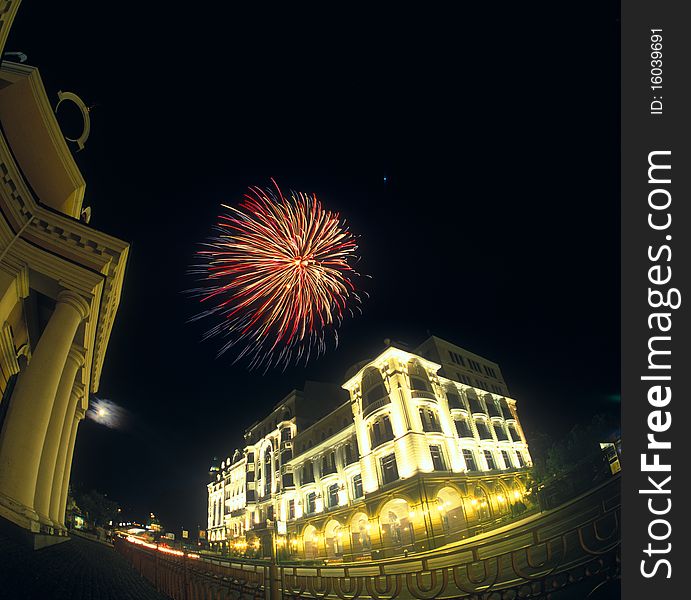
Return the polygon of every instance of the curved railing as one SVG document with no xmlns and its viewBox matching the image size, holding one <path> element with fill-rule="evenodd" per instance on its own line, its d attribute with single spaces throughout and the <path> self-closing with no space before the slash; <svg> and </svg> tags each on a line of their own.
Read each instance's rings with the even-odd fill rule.
<svg viewBox="0 0 691 600">
<path fill-rule="evenodd" d="M 615 476 L 592 490 L 557 508 L 438 549 L 401 558 L 368 562 L 320 566 L 278 565 L 255 561 L 226 560 L 201 557 L 193 561 L 184 557 L 167 556 L 155 557 L 156 551 L 137 547 L 119 539 L 116 546 L 144 576 L 156 582 L 157 587 L 172 598 L 191 600 L 222 597 L 220 589 L 256 598 L 265 593 L 267 598 L 316 598 L 367 599 L 416 598 L 425 600 L 458 598 L 477 599 L 550 598 L 559 600 L 561 590 L 570 597 L 586 597 L 591 590 L 604 583 L 610 583 L 619 577 L 620 517 L 619 477 Z M 181 595 L 181 582 L 189 581 L 188 596 Z"/>
<path fill-rule="evenodd" d="M 363 408 L 363 417 L 366 417 L 374 412 L 380 408 L 381 408 L 391 403 L 390 398 L 388 395 L 374 401 L 369 404 Z"/>
</svg>

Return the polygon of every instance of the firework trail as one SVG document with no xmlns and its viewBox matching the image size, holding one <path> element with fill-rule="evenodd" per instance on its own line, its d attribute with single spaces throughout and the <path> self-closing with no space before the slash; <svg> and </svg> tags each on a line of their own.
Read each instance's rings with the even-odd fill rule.
<svg viewBox="0 0 691 600">
<path fill-rule="evenodd" d="M 213 317 L 219 321 L 204 336 L 204 340 L 218 336 L 224 340 L 218 355 L 237 346 L 237 361 L 247 357 L 251 369 L 309 361 L 310 356 L 324 354 L 329 340 L 338 343 L 337 331 L 345 317 L 359 311 L 364 293 L 356 288 L 355 281 L 361 276 L 355 269 L 357 245 L 354 237 L 338 214 L 326 210 L 316 196 L 294 191 L 285 197 L 272 179 L 275 189 L 251 187 L 238 207 L 222 205 L 228 211 L 219 216 L 214 235 L 196 255 L 197 263 L 189 270 L 203 285 L 191 291 L 206 309 L 191 320 Z"/>
</svg>

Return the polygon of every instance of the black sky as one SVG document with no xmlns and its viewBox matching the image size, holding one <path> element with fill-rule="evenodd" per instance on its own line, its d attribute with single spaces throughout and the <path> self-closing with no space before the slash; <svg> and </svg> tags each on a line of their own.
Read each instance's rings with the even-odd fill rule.
<svg viewBox="0 0 691 600">
<path fill-rule="evenodd" d="M 225 3 L 124 5 L 114 12 L 95 2 L 26 3 L 20 9 L 6 49 L 23 51 L 40 70 L 51 100 L 60 89 L 77 92 L 92 108 L 92 134 L 77 160 L 87 181 L 86 204 L 92 206 L 92 226 L 132 242 L 121 307 L 110 342 L 98 395 L 123 405 L 133 416 L 130 431 L 113 431 L 86 420 L 79 429 L 72 481 L 107 493 L 136 515 L 155 511 L 169 527 L 206 522 L 205 480 L 211 456 L 231 455 L 244 428 L 305 379 L 341 382 L 347 367 L 379 350 L 385 337 L 420 343 L 428 330 L 500 363 L 527 429 L 561 435 L 573 425 L 611 407 L 619 389 L 619 5 L 605 2 L 578 3 L 463 4 L 459 12 L 387 10 L 296 13 L 293 2 L 277 12 L 266 4 L 252 10 Z M 186 272 L 198 243 L 209 234 L 220 204 L 238 201 L 248 185 L 266 185 L 271 176 L 284 187 L 316 193 L 329 208 L 339 210 L 361 237 L 362 270 L 373 277 L 364 316 L 342 327 L 340 348 L 307 367 L 260 375 L 215 357 L 217 344 L 198 342 L 206 325 L 186 323 L 197 307 L 180 292 L 192 286 Z"/>
</svg>

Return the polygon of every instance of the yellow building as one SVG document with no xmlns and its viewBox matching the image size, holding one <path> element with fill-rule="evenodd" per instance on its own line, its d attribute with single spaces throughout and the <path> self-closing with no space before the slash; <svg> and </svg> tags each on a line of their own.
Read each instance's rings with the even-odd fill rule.
<svg viewBox="0 0 691 600">
<path fill-rule="evenodd" d="M 36 534 L 64 535 L 64 516 L 77 426 L 87 410 L 89 394 L 97 391 L 107 345 L 119 302 L 129 245 L 88 226 L 90 211 L 83 206 L 85 183 L 54 115 L 58 97 L 50 102 L 36 67 L 4 61 L 0 69 L 0 416 L 0 518 Z M 0 53 L 19 2 L 0 2 Z M 49 543 L 49 538 L 34 535 L 35 544 Z M 88 135 L 88 114 L 85 108 L 85 131 Z"/>
<path fill-rule="evenodd" d="M 454 356 L 453 362 L 471 357 L 484 380 L 493 379 L 498 389 L 507 389 L 497 364 L 433 336 L 412 352 L 390 345 L 377 357 L 351 367 L 342 386 L 346 393 L 339 397 L 329 386 L 307 382 L 304 392 L 294 391 L 276 406 L 270 415 L 246 430 L 247 447 L 221 463 L 208 487 L 209 507 L 209 540 L 214 548 L 240 548 L 258 538 L 266 554 L 274 537 L 285 555 L 305 559 L 355 560 L 360 558 L 383 557 L 429 549 L 493 528 L 525 508 L 524 498 L 527 470 L 531 462 L 528 446 L 520 426 L 515 399 L 458 381 L 463 373 L 424 356 Z"/>
</svg>

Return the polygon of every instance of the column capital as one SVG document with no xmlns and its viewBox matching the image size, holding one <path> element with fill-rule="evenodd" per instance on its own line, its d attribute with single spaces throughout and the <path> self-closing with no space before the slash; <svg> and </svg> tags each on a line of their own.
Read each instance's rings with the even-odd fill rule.
<svg viewBox="0 0 691 600">
<path fill-rule="evenodd" d="M 83 407 L 79 406 L 76 409 L 75 414 L 75 418 L 79 421 L 81 421 L 85 416 L 86 411 Z"/>
<path fill-rule="evenodd" d="M 60 304 L 68 304 L 76 310 L 80 316 L 81 320 L 83 320 L 88 316 L 90 309 L 89 304 L 85 298 L 76 292 L 69 290 L 63 290 L 58 295 L 56 301 Z"/>
</svg>

